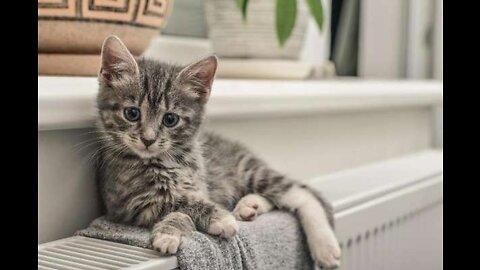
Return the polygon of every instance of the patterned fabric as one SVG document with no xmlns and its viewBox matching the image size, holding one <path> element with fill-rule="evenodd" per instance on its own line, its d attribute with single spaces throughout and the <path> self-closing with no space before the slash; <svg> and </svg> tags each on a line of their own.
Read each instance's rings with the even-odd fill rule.
<svg viewBox="0 0 480 270">
<path fill-rule="evenodd" d="M 38 16 L 39 20 L 63 20 L 82 21 L 105 22 L 119 24 L 126 24 L 151 28 L 158 28 L 164 26 L 171 9 L 173 0 L 38 0 Z"/>
</svg>

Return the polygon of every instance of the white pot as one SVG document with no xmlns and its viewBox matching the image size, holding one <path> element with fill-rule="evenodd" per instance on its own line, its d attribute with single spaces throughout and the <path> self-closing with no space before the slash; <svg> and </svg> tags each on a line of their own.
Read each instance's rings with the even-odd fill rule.
<svg viewBox="0 0 480 270">
<path fill-rule="evenodd" d="M 205 0 L 205 12 L 208 29 L 208 34 L 215 52 L 219 57 L 246 58 L 262 58 L 299 59 L 304 42 L 308 21 L 310 15 L 304 0 L 297 2 L 297 16 L 295 26 L 291 35 L 284 45 L 284 47 L 280 47 L 276 36 L 275 15 L 276 1 L 272 0 L 253 0 L 249 1 L 247 16 L 247 21 L 243 22 L 241 12 L 234 0 Z"/>
</svg>

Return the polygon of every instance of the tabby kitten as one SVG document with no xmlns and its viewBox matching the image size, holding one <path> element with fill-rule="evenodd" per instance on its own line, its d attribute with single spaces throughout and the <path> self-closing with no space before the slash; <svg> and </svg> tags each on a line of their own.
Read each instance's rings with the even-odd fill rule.
<svg viewBox="0 0 480 270">
<path fill-rule="evenodd" d="M 163 253 L 176 254 L 184 236 L 188 236 L 195 230 L 226 238 L 234 237 L 238 230 L 237 220 L 252 220 L 257 216 L 275 208 L 289 210 L 297 215 L 303 227 L 313 259 L 320 266 L 334 268 L 339 265 L 340 249 L 333 231 L 333 220 L 330 206 L 318 193 L 272 169 L 242 146 L 201 129 L 205 106 L 209 98 L 217 66 L 217 57 L 211 56 L 185 67 L 165 64 L 143 58 L 135 59 L 121 41 L 114 35 L 105 40 L 102 50 L 102 63 L 99 75 L 99 91 L 97 99 L 99 115 L 97 123 L 101 142 L 97 173 L 107 217 L 112 221 L 151 228 L 153 247 Z"/>
</svg>

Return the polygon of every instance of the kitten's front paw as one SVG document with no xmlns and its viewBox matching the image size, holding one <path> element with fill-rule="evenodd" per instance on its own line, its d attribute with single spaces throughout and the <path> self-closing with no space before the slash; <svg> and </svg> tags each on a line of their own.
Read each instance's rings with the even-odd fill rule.
<svg viewBox="0 0 480 270">
<path fill-rule="evenodd" d="M 181 243 L 181 236 L 179 235 L 168 234 L 162 233 L 156 233 L 153 238 L 152 243 L 153 248 L 161 253 L 166 254 L 176 254 Z"/>
<path fill-rule="evenodd" d="M 233 214 L 237 220 L 244 221 L 251 221 L 255 219 L 259 215 L 269 211 L 274 207 L 268 200 L 261 196 L 256 194 L 250 194 L 243 197 L 237 204 L 234 210 L 233 209 Z"/>
<path fill-rule="evenodd" d="M 335 269 L 340 266 L 341 250 L 339 246 L 338 242 L 334 236 L 326 235 L 322 235 L 324 236 L 314 240 L 314 243 L 312 240 L 310 249 L 314 260 L 316 264 L 324 269 Z"/>
<path fill-rule="evenodd" d="M 236 235 L 236 234 L 239 229 L 238 225 L 234 217 L 230 214 L 229 214 L 219 219 L 214 219 L 209 226 L 207 232 L 210 234 L 220 236 L 226 238 L 230 238 Z"/>
</svg>

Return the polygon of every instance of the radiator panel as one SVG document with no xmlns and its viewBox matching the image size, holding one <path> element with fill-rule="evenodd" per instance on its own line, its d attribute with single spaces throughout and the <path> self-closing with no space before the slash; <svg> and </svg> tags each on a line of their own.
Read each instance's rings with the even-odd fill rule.
<svg viewBox="0 0 480 270">
<path fill-rule="evenodd" d="M 427 183 L 423 183 L 423 187 L 413 186 L 409 192 L 402 191 L 386 200 L 382 197 L 379 203 L 369 203 L 371 207 L 357 206 L 355 210 L 337 214 L 338 226 L 337 232 L 342 248 L 342 264 L 340 270 L 402 270 L 406 269 L 435 270 L 442 269 L 442 210 L 443 204 L 440 197 L 442 183 L 441 179 L 435 179 Z M 387 207 L 391 211 L 390 215 L 382 214 L 384 221 L 379 223 L 375 216 L 380 214 L 383 207 Z M 361 222 L 361 216 L 370 221 L 371 222 Z M 401 204 L 405 207 L 394 207 L 393 204 Z M 364 226 L 369 223 L 375 225 Z"/>
<path fill-rule="evenodd" d="M 74 269 L 97 270 L 133 269 L 140 270 L 154 269 L 159 270 L 169 270 L 177 267 L 177 261 L 175 256 L 161 256 L 158 252 L 151 250 L 113 242 L 79 236 L 75 236 L 44 244 L 38 246 L 38 265 L 39 269 L 52 269 L 67 270 Z"/>
</svg>

